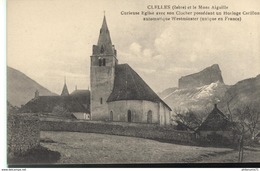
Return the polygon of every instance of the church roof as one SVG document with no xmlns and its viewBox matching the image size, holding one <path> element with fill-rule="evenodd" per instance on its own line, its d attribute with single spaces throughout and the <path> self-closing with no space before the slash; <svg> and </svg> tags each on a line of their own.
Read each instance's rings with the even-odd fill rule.
<svg viewBox="0 0 260 171">
<path fill-rule="evenodd" d="M 170 110 L 172 109 L 162 100 L 160 98 L 144 81 L 128 64 L 119 64 L 121 65 L 116 65 L 115 69 L 115 73 L 114 88 L 107 101 L 108 102 L 123 100 L 145 100 L 155 102 L 161 102 Z"/>
<path fill-rule="evenodd" d="M 20 108 L 19 112 L 25 113 L 23 112 L 32 113 L 37 113 L 41 112 L 46 113 L 52 113 L 54 107 L 59 106 L 65 107 L 68 111 L 73 112 L 89 112 L 89 108 L 86 108 L 79 99 L 76 98 L 72 96 L 40 96 L 37 98 L 35 98 L 31 100 L 26 104 Z"/>
<path fill-rule="evenodd" d="M 86 96 L 90 95 L 90 91 L 88 90 L 75 90 L 69 95 L 77 97 L 76 96 L 78 97 L 81 96 Z"/>
<path fill-rule="evenodd" d="M 196 131 L 222 131 L 229 130 L 231 128 L 232 124 L 226 116 L 218 109 L 216 103 L 214 108 L 201 125 Z"/>
<path fill-rule="evenodd" d="M 90 112 L 90 91 L 88 90 L 75 90 L 69 95 L 77 99 L 81 104 L 87 108 L 87 112 Z"/>
<path fill-rule="evenodd" d="M 66 83 L 64 83 L 64 86 L 62 91 L 61 96 L 68 96 L 69 94 L 69 93 Z"/>
</svg>

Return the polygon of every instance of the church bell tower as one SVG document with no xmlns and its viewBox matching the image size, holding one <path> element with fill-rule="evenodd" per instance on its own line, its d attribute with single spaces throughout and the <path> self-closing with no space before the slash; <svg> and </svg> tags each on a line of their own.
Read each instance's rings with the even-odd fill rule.
<svg viewBox="0 0 260 171">
<path fill-rule="evenodd" d="M 108 120 L 109 116 L 107 100 L 113 89 L 115 74 L 115 67 L 117 64 L 117 54 L 114 46 L 111 40 L 109 31 L 107 25 L 106 18 L 104 15 L 102 26 L 100 30 L 99 36 L 98 40 L 97 45 L 93 45 L 93 48 L 91 58 L 90 74 L 91 97 L 91 120 Z"/>
</svg>

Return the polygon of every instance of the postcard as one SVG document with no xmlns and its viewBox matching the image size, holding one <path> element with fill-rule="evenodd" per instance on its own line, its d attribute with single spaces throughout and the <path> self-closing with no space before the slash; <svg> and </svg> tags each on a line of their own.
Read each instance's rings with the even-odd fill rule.
<svg viewBox="0 0 260 171">
<path fill-rule="evenodd" d="M 156 166 L 178 166 L 184 164 L 219 164 L 260 163 L 260 36 L 260 2 L 256 0 L 249 1 L 243 0 L 218 1 L 204 0 L 171 1 L 147 0 L 112 0 L 8 0 L 7 5 L 7 112 L 7 161 L 10 166 L 22 165 L 43 166 L 53 165 L 96 166 L 124 166 L 131 167 L 143 165 L 147 167 Z"/>
</svg>

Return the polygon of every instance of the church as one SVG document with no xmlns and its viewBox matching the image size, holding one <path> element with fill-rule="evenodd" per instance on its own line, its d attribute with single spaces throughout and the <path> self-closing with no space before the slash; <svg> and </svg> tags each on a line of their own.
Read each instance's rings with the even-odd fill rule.
<svg viewBox="0 0 260 171">
<path fill-rule="evenodd" d="M 62 95 L 48 96 L 40 95 L 39 91 L 37 90 L 36 90 L 34 98 L 33 98 L 19 109 L 20 114 L 21 113 L 38 113 L 46 117 L 56 117 L 61 118 L 76 119 L 80 119 L 89 120 L 90 118 L 90 91 L 88 90 L 77 89 L 75 86 L 75 90 L 71 93 L 69 93 L 65 80 L 64 85 L 61 94 Z"/>
<path fill-rule="evenodd" d="M 145 82 L 128 64 L 119 64 L 117 57 L 117 52 L 114 45 L 112 43 L 105 15 L 104 17 L 98 40 L 97 45 L 93 45 L 92 56 L 91 54 L 90 77 L 90 86 L 91 90 L 90 105 L 91 120 L 108 121 L 128 122 L 139 123 L 149 123 L 162 125 L 166 125 L 170 124 L 170 119 L 171 109 Z"/>
</svg>

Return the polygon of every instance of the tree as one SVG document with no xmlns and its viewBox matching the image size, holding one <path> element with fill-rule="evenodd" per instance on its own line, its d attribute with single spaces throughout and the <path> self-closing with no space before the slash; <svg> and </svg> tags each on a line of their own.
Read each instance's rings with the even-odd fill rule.
<svg viewBox="0 0 260 171">
<path fill-rule="evenodd" d="M 250 104 L 238 105 L 241 107 L 234 109 L 236 110 L 231 111 L 229 104 L 227 104 L 228 106 L 228 110 L 230 114 L 230 119 L 231 117 L 232 121 L 236 123 L 234 127 L 235 130 L 237 135 L 239 136 L 238 148 L 239 152 L 239 162 L 243 162 L 243 152 L 246 136 L 247 135 L 249 135 L 250 139 L 249 141 L 251 141 L 255 139 L 257 127 L 259 126 L 260 122 L 260 112 L 254 105 Z"/>
<path fill-rule="evenodd" d="M 201 124 L 203 120 L 203 118 L 199 117 L 202 115 L 199 115 L 189 109 L 186 111 L 184 111 L 178 108 L 175 108 L 174 111 L 176 115 L 176 119 L 183 124 L 190 128 L 194 130 L 201 125 Z"/>
</svg>

